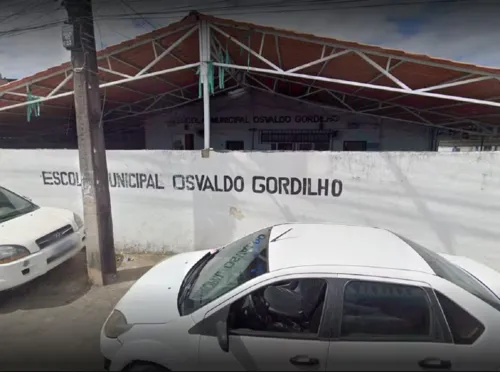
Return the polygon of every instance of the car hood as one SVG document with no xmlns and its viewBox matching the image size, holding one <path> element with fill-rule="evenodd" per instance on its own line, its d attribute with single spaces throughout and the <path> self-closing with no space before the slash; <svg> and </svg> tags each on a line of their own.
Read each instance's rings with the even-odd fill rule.
<svg viewBox="0 0 500 372">
<path fill-rule="evenodd" d="M 75 228 L 73 216 L 73 212 L 62 209 L 47 207 L 41 207 L 33 212 L 11 219 L 0 224 L 0 245 L 5 244 L 15 244 L 27 246 L 31 251 L 30 243 L 51 232 L 69 224 Z"/>
<path fill-rule="evenodd" d="M 210 250 L 204 250 L 174 255 L 166 259 L 153 267 L 136 282 L 118 303 L 115 308 L 124 314 L 129 324 L 153 324 L 166 323 L 180 317 L 177 305 L 178 293 L 183 280 L 185 276 L 195 263 L 201 259 Z"/>
</svg>

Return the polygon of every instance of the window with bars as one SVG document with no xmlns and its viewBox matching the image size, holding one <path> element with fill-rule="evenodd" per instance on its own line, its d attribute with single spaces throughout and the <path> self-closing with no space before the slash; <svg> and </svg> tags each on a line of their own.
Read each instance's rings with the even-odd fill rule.
<svg viewBox="0 0 500 372">
<path fill-rule="evenodd" d="M 271 150 L 280 151 L 330 151 L 330 146 L 331 138 L 336 135 L 336 131 L 322 131 L 308 130 L 286 131 L 280 131 L 276 130 L 274 131 L 261 131 L 260 136 L 260 142 L 264 144 L 271 144 Z"/>
<path fill-rule="evenodd" d="M 330 143 L 285 143 L 279 142 L 277 143 L 271 143 L 271 150 L 276 151 L 330 151 Z"/>
</svg>

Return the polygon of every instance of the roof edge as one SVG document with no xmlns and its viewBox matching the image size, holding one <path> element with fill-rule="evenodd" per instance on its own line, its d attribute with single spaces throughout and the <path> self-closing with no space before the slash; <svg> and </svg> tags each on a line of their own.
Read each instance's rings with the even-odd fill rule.
<svg viewBox="0 0 500 372">
<path fill-rule="evenodd" d="M 229 27 L 240 27 L 258 31 L 259 30 L 284 34 L 283 37 L 287 37 L 303 39 L 312 43 L 337 44 L 346 49 L 353 48 L 359 49 L 368 53 L 380 54 L 393 57 L 395 59 L 410 60 L 409 63 L 418 63 L 427 64 L 432 63 L 444 69 L 457 70 L 466 73 L 471 73 L 493 75 L 500 78 L 500 68 L 490 67 L 461 62 L 422 54 L 413 53 L 402 50 L 373 45 L 304 33 L 296 31 L 240 21 L 227 18 L 218 17 L 192 10 L 183 18 L 178 21 L 152 31 L 138 35 L 135 37 L 107 47 L 98 51 L 98 55 L 106 54 L 122 48 L 127 48 L 128 45 L 132 46 L 136 43 L 155 37 L 170 30 L 174 31 L 182 25 L 196 22 L 200 20 L 205 20 L 225 24 Z M 0 93 L 10 90 L 14 90 L 31 83 L 36 79 L 41 79 L 47 75 L 62 74 L 66 70 L 72 66 L 69 61 L 63 63 L 13 81 L 0 85 Z"/>
</svg>

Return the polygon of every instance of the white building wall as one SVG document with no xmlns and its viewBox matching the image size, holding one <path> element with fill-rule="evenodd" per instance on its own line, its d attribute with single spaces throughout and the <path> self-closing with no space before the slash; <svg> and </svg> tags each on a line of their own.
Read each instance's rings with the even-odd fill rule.
<svg viewBox="0 0 500 372">
<path fill-rule="evenodd" d="M 324 119 L 324 130 L 338 130 L 338 136 L 333 139 L 331 150 L 336 151 L 343 151 L 343 141 L 368 141 L 368 150 L 401 151 L 432 151 L 431 130 L 427 127 L 363 115 L 338 112 L 259 92 L 251 92 L 236 98 L 231 98 L 227 96 L 213 97 L 211 101 L 211 147 L 218 150 L 225 149 L 226 141 L 242 140 L 245 144 L 245 150 L 271 150 L 271 144 L 260 144 L 258 132 L 254 133 L 249 129 L 264 130 L 274 130 L 319 129 L 319 122 L 305 122 L 299 118 L 315 116 L 317 120 L 321 115 Z M 172 149 L 175 141 L 184 139 L 184 134 L 195 133 L 195 149 L 203 149 L 203 137 L 200 131 L 203 129 L 203 108 L 201 103 L 176 109 L 148 120 L 145 125 L 146 149 Z M 226 119 L 239 117 L 247 119 L 248 123 L 224 123 L 216 122 L 218 118 Z M 263 123 L 266 117 L 274 117 L 278 121 L 284 117 L 291 117 L 290 123 Z"/>
<path fill-rule="evenodd" d="M 500 270 L 500 234 L 498 219 L 500 211 L 500 153 L 376 152 L 363 153 L 341 152 L 242 152 L 212 153 L 209 158 L 202 158 L 199 151 L 107 151 L 111 185 L 111 200 L 116 247 L 124 251 L 179 252 L 217 247 L 265 226 L 286 222 L 335 223 L 373 226 L 392 230 L 436 251 L 468 256 Z M 0 150 L 1 185 L 32 198 L 39 205 L 65 208 L 82 213 L 81 188 L 70 182 L 78 171 L 77 150 Z M 292 195 L 284 189 L 276 193 L 262 188 L 262 176 L 274 183 L 273 177 L 302 182 L 303 177 L 310 179 L 312 191 L 318 190 L 318 184 L 336 184 L 336 193 L 321 194 L 302 192 Z M 223 190 L 224 177 L 244 183 L 242 189 Z M 198 179 L 190 191 L 181 184 L 189 175 Z M 117 174 L 130 182 L 117 188 Z M 138 186 L 138 178 L 151 181 Z M 326 248 L 336 242 L 324 242 Z M 212 190 L 207 183 L 207 177 L 211 180 Z"/>
</svg>

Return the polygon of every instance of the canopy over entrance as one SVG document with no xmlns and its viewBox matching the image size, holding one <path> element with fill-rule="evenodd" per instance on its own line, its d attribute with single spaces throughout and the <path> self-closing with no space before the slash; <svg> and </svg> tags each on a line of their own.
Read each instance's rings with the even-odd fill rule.
<svg viewBox="0 0 500 372">
<path fill-rule="evenodd" d="M 304 102 L 341 111 L 354 112 L 439 128 L 446 132 L 450 130 L 483 136 L 499 135 L 500 117 L 500 69 L 489 68 L 400 51 L 304 34 L 209 16 L 193 12 L 181 21 L 119 44 L 98 51 L 99 75 L 104 111 L 103 121 L 129 123 L 129 119 L 189 104 L 202 98 L 201 79 L 205 79 L 210 96 L 245 87 L 250 87 Z M 69 62 L 0 86 L 0 115 L 3 123 L 26 123 L 26 106 L 37 102 L 41 103 L 41 116 L 47 118 L 62 118 L 73 114 L 73 92 L 72 77 L 75 72 Z"/>
</svg>

